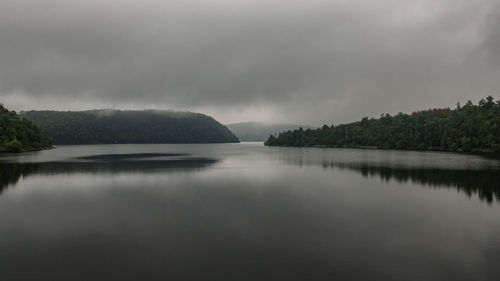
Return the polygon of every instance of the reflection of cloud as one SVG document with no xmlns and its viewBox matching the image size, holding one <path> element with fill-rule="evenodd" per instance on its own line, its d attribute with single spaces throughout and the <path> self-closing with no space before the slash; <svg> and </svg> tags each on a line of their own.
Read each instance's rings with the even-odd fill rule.
<svg viewBox="0 0 500 281">
<path fill-rule="evenodd" d="M 94 155 L 78 157 L 77 159 L 91 160 L 96 161 L 110 161 L 116 162 L 114 161 L 131 160 L 139 160 L 147 158 L 168 157 L 184 156 L 188 156 L 188 154 L 176 153 L 135 153 L 131 154 L 108 154 Z"/>
<path fill-rule="evenodd" d="M 107 173 L 134 172 L 149 173 L 168 170 L 183 171 L 190 171 L 205 168 L 218 162 L 219 160 L 211 158 L 190 157 L 186 154 L 141 153 L 139 154 L 113 154 L 95 155 L 76 158 L 71 161 L 64 161 L 37 163 L 0 163 L 0 192 L 11 184 L 15 184 L 20 178 L 35 174 L 53 174 L 76 173 Z"/>
<path fill-rule="evenodd" d="M 414 196 L 405 192 L 392 196 L 390 188 L 380 192 L 359 186 L 364 182 L 359 175 L 343 171 L 357 188 L 343 188 L 344 182 L 331 189 L 331 178 L 327 173 L 307 173 L 320 178 L 304 177 L 299 168 L 283 166 L 272 169 L 260 166 L 258 170 L 273 170 L 269 173 L 246 175 L 238 169 L 216 169 L 187 176 L 154 174 L 149 181 L 137 175 L 118 177 L 99 176 L 96 182 L 92 180 L 92 174 L 50 177 L 26 181 L 21 186 L 29 192 L 14 192 L 3 197 L 0 206 L 1 275 L 7 280 L 41 280 L 95 280 L 96 273 L 111 280 L 369 280 L 403 279 L 407 276 L 425 276 L 429 280 L 467 280 L 471 273 L 478 280 L 488 280 L 480 276 L 498 276 L 497 258 L 500 252 L 500 245 L 495 243 L 498 232 L 496 209 L 484 211 L 479 202 L 472 204 L 459 204 L 455 201 L 428 200 L 433 196 Z M 314 166 L 315 171 L 321 170 L 321 166 Z M 89 182 L 93 188 L 84 189 Z"/>
</svg>

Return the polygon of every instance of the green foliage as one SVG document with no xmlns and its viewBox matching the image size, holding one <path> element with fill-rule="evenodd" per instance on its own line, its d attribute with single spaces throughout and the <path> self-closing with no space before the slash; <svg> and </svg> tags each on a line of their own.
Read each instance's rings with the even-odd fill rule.
<svg viewBox="0 0 500 281">
<path fill-rule="evenodd" d="M 16 153 L 22 152 L 23 148 L 23 146 L 21 142 L 17 140 L 12 140 L 12 141 L 4 143 L 3 143 L 1 148 L 3 152 L 7 152 Z"/>
<path fill-rule="evenodd" d="M 152 110 L 134 111 L 106 110 L 92 110 L 90 111 L 71 112 L 47 111 L 35 111 L 23 112 L 22 115 L 28 118 L 43 130 L 45 134 L 52 138 L 56 144 L 136 143 L 217 143 L 238 142 L 238 138 L 224 126 L 209 116 L 197 113 Z"/>
<path fill-rule="evenodd" d="M 19 117 L 16 112 L 10 111 L 0 104 L 0 152 L 18 152 L 30 150 L 37 150 L 46 148 L 50 148 L 52 144 L 49 138 L 42 136 L 40 128 L 32 124 L 32 122 L 28 119 Z"/>
<path fill-rule="evenodd" d="M 402 113 L 393 116 L 383 113 L 379 119 L 365 118 L 358 122 L 329 127 L 325 125 L 319 129 L 298 130 L 283 132 L 276 136 L 270 136 L 265 144 L 271 146 L 315 146 L 338 147 L 371 147 L 393 149 L 428 150 L 435 150 L 475 152 L 500 152 L 500 101 L 494 102 L 493 97 L 489 96 L 481 101 L 476 105 L 469 101 L 463 106 L 458 105 L 453 111 L 448 108 L 414 112 L 410 115 Z"/>
</svg>

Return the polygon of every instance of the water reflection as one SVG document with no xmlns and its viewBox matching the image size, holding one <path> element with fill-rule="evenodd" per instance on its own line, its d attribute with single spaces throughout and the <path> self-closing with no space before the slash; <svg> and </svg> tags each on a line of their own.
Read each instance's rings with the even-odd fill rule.
<svg viewBox="0 0 500 281">
<path fill-rule="evenodd" d="M 395 163 L 381 163 L 365 161 L 361 159 L 356 159 L 350 162 L 345 159 L 338 161 L 322 159 L 314 157 L 308 158 L 299 154 L 295 154 L 293 158 L 288 155 L 282 155 L 281 160 L 286 163 L 301 166 L 321 166 L 325 169 L 345 169 L 358 172 L 364 177 L 373 177 L 377 176 L 381 179 L 387 182 L 395 181 L 399 183 L 407 183 L 409 182 L 423 186 L 428 186 L 438 188 L 454 188 L 458 191 L 465 193 L 469 197 L 476 196 L 481 200 L 490 203 L 494 201 L 500 201 L 500 181 L 497 179 L 500 174 L 500 169 L 490 167 L 474 169 L 449 169 L 432 167 L 410 166 L 399 165 Z"/>
<path fill-rule="evenodd" d="M 60 161 L 37 163 L 5 163 L 0 162 L 0 195 L 9 185 L 15 185 L 21 177 L 25 177 L 38 174 L 47 175 L 79 173 L 120 173 L 125 172 L 129 173 L 134 172 L 146 173 L 176 171 L 194 171 L 205 168 L 220 161 L 213 158 L 191 157 L 187 154 L 173 153 L 139 153 L 135 154 L 109 154 L 95 155 L 73 158 L 66 161 Z"/>
<path fill-rule="evenodd" d="M 38 170 L 40 165 L 38 164 L 34 164 L 30 163 L 26 164 L 12 163 L 0 163 L 0 195 L 7 186 L 16 184 L 20 178 L 32 174 Z"/>
<path fill-rule="evenodd" d="M 18 185 L 0 196 L 0 280 L 309 280 L 497 280 L 500 274 L 497 262 L 500 257 L 500 204 L 489 205 L 444 190 L 440 192 L 415 186 L 471 186 L 471 193 L 486 191 L 498 169 L 495 163 L 448 154 L 426 154 L 392 152 L 311 149 L 309 154 L 301 150 L 230 145 L 168 146 L 144 146 L 132 150 L 128 147 L 100 146 L 84 149 L 77 147 L 44 152 L 40 157 L 9 158 L 19 163 L 0 163 L 2 186 Z M 415 182 L 405 188 L 397 182 Z M 170 153 L 124 153 L 145 151 Z M 18 180 L 26 175 L 30 180 Z"/>
<path fill-rule="evenodd" d="M 421 185 L 435 187 L 443 187 L 454 188 L 458 191 L 464 192 L 469 197 L 476 195 L 482 200 L 492 203 L 495 200 L 500 202 L 500 183 L 498 180 L 499 170 L 457 170 L 435 169 L 412 169 L 350 164 L 323 163 L 324 167 L 347 169 L 360 172 L 365 177 L 371 177 L 378 176 L 385 181 L 396 181 L 400 183 L 410 182 Z"/>
<path fill-rule="evenodd" d="M 182 157 L 187 156 L 190 154 L 180 153 L 131 153 L 129 154 L 110 154 L 92 155 L 86 156 L 76 157 L 76 159 L 90 160 L 95 161 L 110 162 L 131 161 L 139 161 L 147 159 L 157 159 L 160 157 L 167 157 L 165 158 L 174 157 Z"/>
</svg>

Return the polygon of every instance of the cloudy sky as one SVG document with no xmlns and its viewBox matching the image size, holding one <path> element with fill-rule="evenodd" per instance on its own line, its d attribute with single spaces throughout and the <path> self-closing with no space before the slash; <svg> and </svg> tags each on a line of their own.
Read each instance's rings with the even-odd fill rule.
<svg viewBox="0 0 500 281">
<path fill-rule="evenodd" d="M 15 110 L 43 109 L 78 110 L 97 108 L 142 109 L 149 108 L 198 111 L 211 115 L 223 123 L 254 120 L 292 122 L 315 125 L 353 121 L 365 116 L 376 117 L 385 112 L 394 113 L 444 106 L 454 106 L 457 101 L 478 100 L 488 95 L 500 98 L 500 0 L 279 0 L 72 0 L 0 0 L 0 102 Z"/>
</svg>

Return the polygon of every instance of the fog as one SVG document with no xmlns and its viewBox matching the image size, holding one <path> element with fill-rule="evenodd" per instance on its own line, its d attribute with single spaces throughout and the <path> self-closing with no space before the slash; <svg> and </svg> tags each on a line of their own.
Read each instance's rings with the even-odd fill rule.
<svg viewBox="0 0 500 281">
<path fill-rule="evenodd" d="M 128 1 L 0 0 L 0 102 L 15 110 L 45 109 L 66 110 L 81 110 L 99 108 L 188 110 L 208 114 L 224 123 L 247 121 L 283 122 L 318 125 L 354 121 L 366 116 L 376 117 L 383 113 L 410 112 L 419 109 L 453 106 L 458 102 L 476 101 L 488 95 L 500 98 L 500 1 L 430 0 L 409 1 L 311 0 L 307 1 L 279 0 L 255 1 L 246 0 Z"/>
</svg>

